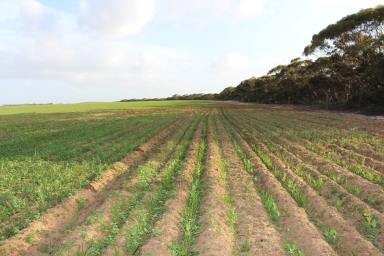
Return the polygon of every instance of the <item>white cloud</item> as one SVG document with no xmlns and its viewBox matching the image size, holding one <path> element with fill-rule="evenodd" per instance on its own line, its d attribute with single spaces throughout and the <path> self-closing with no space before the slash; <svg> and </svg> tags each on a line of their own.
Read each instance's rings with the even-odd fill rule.
<svg viewBox="0 0 384 256">
<path fill-rule="evenodd" d="M 36 0 L 22 0 L 21 5 L 21 11 L 22 15 L 29 17 L 38 17 L 42 15 L 46 10 L 46 8 L 41 3 Z"/>
<path fill-rule="evenodd" d="M 123 84 L 132 75 L 138 76 L 140 69 L 141 75 L 145 76 L 145 71 L 152 73 L 157 72 L 157 68 L 163 65 L 154 65 L 157 59 L 177 59 L 179 53 L 170 49 L 146 45 L 133 45 L 127 41 L 115 41 L 104 37 L 96 39 L 92 37 L 93 32 L 116 37 L 131 35 L 138 32 L 153 17 L 155 8 L 153 0 L 111 0 L 107 2 L 102 0 L 82 0 L 79 12 L 69 13 L 47 7 L 37 0 L 19 0 L 12 5 L 17 7 L 17 14 L 11 17 L 7 24 L 8 28 L 3 35 L 0 45 L 0 53 L 2 57 L 0 63 L 0 79 L 35 80 L 88 81 L 96 82 L 99 78 L 101 83 L 108 82 L 108 78 L 115 81 L 121 79 L 116 83 Z M 81 20 L 83 26 L 92 29 L 91 34 L 81 28 L 77 20 Z"/>
<path fill-rule="evenodd" d="M 234 13 L 236 17 L 243 19 L 250 19 L 255 17 L 259 14 L 260 14 L 263 9 L 265 4 L 265 0 L 239 0 L 236 4 L 234 8 Z"/>
<path fill-rule="evenodd" d="M 348 0 L 324 0 L 320 1 L 316 0 L 311 0 L 309 3 L 313 4 L 316 8 L 321 9 L 328 8 L 332 10 L 344 9 L 345 15 L 348 15 L 356 12 L 362 9 L 375 7 L 378 5 L 382 5 L 384 4 L 383 0 L 352 0 L 354 1 Z M 343 17 L 338 17 L 341 18 Z"/>
<path fill-rule="evenodd" d="M 222 74 L 226 74 L 234 72 L 248 68 L 248 60 L 243 55 L 236 53 L 228 53 L 223 56 L 219 58 L 216 62 L 214 62 L 213 66 L 215 70 Z"/>
<path fill-rule="evenodd" d="M 251 68 L 251 61 L 246 57 L 238 53 L 227 53 L 213 61 L 211 65 L 211 69 L 210 70 L 213 81 L 216 81 L 216 84 L 220 84 L 222 88 L 229 85 L 237 85 L 239 81 L 243 80 L 247 78 L 253 74 Z"/>
<path fill-rule="evenodd" d="M 123 41 L 96 41 L 91 38 L 73 37 L 69 40 L 41 37 L 40 39 L 28 41 L 28 46 L 3 52 L 0 41 L 0 53 L 2 57 L 0 61 L 0 79 L 29 80 L 44 81 L 49 80 L 64 81 L 77 84 L 80 88 L 91 84 L 95 86 L 106 86 L 110 88 L 129 88 L 133 89 L 145 86 L 152 86 L 158 84 L 176 84 L 175 80 L 180 80 L 179 76 L 189 75 L 191 64 L 191 56 L 182 52 L 170 48 L 154 46 L 147 44 L 133 44 Z"/>
<path fill-rule="evenodd" d="M 154 18 L 156 9 L 155 0 L 107 0 L 109 1 L 101 0 L 82 0 L 81 5 L 82 10 L 81 21 L 82 25 L 95 31 L 102 35 L 109 37 L 115 37 L 119 38 L 133 35 L 138 33 Z"/>
<path fill-rule="evenodd" d="M 195 21 L 198 20 L 204 19 L 204 20 L 213 18 L 219 15 L 225 14 L 230 8 L 233 0 L 162 0 L 161 11 L 161 17 L 168 21 L 183 19 L 191 19 Z"/>
<path fill-rule="evenodd" d="M 340 0 L 336 1 L 332 0 L 325 0 L 321 1 L 315 0 L 311 0 L 315 3 L 320 4 L 324 4 L 332 6 L 338 6 L 357 7 L 366 6 L 374 7 L 377 5 L 383 4 L 383 1 L 381 0 L 352 0 L 354 1 L 346 0 Z"/>
<path fill-rule="evenodd" d="M 251 19 L 257 17 L 263 10 L 265 6 L 265 0 L 162 0 L 161 10 L 160 14 L 161 18 L 167 21 L 173 21 L 200 25 L 204 25 L 215 20 L 217 18 L 224 18 L 228 20 L 235 18 L 242 20 L 245 19 Z"/>
<path fill-rule="evenodd" d="M 35 38 L 53 36 L 57 37 L 62 36 L 70 36 L 77 28 L 76 16 L 59 10 L 47 7 L 37 0 L 20 0 L 16 1 L 18 9 L 18 14 L 10 20 L 13 22 L 8 26 L 12 29 L 17 30 L 17 36 L 26 36 L 30 38 Z"/>
</svg>

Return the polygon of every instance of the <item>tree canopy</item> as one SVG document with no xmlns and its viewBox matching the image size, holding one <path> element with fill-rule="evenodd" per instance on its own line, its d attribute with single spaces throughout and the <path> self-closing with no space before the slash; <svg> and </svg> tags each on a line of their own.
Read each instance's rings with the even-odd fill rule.
<svg viewBox="0 0 384 256">
<path fill-rule="evenodd" d="M 304 50 L 304 55 L 312 57 L 308 59 L 295 58 L 288 65 L 279 65 L 271 70 L 263 77 L 249 79 L 242 82 L 236 87 L 229 87 L 219 94 L 219 98 L 265 103 L 316 104 L 356 106 L 384 105 L 384 4 L 375 8 L 366 9 L 343 18 L 338 22 L 327 27 L 313 36 L 311 43 Z"/>
<path fill-rule="evenodd" d="M 370 36 L 383 41 L 383 36 L 384 8 L 384 4 L 375 8 L 364 9 L 357 13 L 345 17 L 336 23 L 330 25 L 312 37 L 312 41 L 310 45 L 306 47 L 304 51 L 305 55 L 309 55 L 313 53 L 316 49 L 322 49 L 330 47 L 329 40 L 335 40 L 342 39 L 343 35 L 360 34 L 367 34 L 366 36 Z"/>
</svg>

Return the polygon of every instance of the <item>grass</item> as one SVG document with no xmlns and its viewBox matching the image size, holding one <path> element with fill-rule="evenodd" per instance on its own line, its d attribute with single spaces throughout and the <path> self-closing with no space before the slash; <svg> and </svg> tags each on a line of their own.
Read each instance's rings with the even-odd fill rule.
<svg viewBox="0 0 384 256">
<path fill-rule="evenodd" d="M 380 226 L 378 222 L 376 217 L 368 213 L 363 213 L 363 222 L 361 225 L 362 230 L 370 241 L 375 241 L 380 231 Z"/>
<path fill-rule="evenodd" d="M 284 244 L 284 248 L 288 256 L 304 256 L 304 253 L 300 250 L 296 244 L 290 241 L 289 241 Z"/>
<path fill-rule="evenodd" d="M 329 227 L 324 224 L 322 224 L 321 226 L 320 224 L 320 229 L 321 229 L 324 236 L 328 243 L 333 244 L 331 245 L 336 245 L 337 243 L 337 230 L 331 227 Z"/>
<path fill-rule="evenodd" d="M 227 222 L 229 227 L 234 235 L 235 236 L 237 235 L 236 226 L 238 219 L 238 214 L 234 206 L 234 200 L 230 193 L 229 180 L 230 178 L 228 174 L 229 161 L 225 159 L 222 148 L 222 142 L 219 130 L 217 124 L 217 118 L 216 115 L 213 121 L 214 137 L 215 143 L 219 146 L 220 164 L 219 170 L 220 172 L 220 178 L 224 184 L 226 191 L 223 199 L 224 203 L 227 208 L 228 219 Z"/>
<path fill-rule="evenodd" d="M 166 200 L 170 198 L 174 189 L 175 184 L 175 180 L 182 166 L 182 162 L 185 158 L 188 147 L 190 145 L 190 141 L 189 144 L 187 144 L 183 147 L 175 160 L 172 160 L 166 168 L 165 172 L 165 176 L 162 181 L 158 189 L 155 190 L 151 200 L 150 207 L 142 211 L 139 216 L 139 223 L 128 230 L 125 243 L 126 249 L 129 253 L 136 253 L 137 251 L 144 242 L 153 232 L 153 228 L 154 224 L 158 219 L 161 215 L 161 214 L 167 210 L 165 206 Z M 191 140 L 191 137 L 188 139 Z"/>
<path fill-rule="evenodd" d="M 266 210 L 270 215 L 271 219 L 274 223 L 279 223 L 280 219 L 280 212 L 278 208 L 277 204 L 274 198 L 270 193 L 266 191 L 262 191 L 260 194 L 263 204 Z"/>
<path fill-rule="evenodd" d="M 234 204 L 233 200 L 234 200 L 228 190 L 229 185 L 228 184 L 228 161 L 221 158 L 223 157 L 221 155 L 220 164 L 220 177 L 225 185 L 227 190 L 226 191 L 223 200 L 228 212 L 228 225 L 233 233 L 236 234 L 236 226 L 238 218 L 237 212 L 234 206 L 232 205 Z"/>
<path fill-rule="evenodd" d="M 16 114 L 39 113 L 59 113 L 78 112 L 101 111 L 124 110 L 131 110 L 154 109 L 173 109 L 187 107 L 212 107 L 218 104 L 213 101 L 196 100 L 192 101 L 178 100 L 174 100 L 172 101 L 147 101 L 125 102 L 103 102 L 70 104 L 66 104 L 28 105 L 22 105 L 0 106 L 0 115 L 12 115 Z"/>
</svg>

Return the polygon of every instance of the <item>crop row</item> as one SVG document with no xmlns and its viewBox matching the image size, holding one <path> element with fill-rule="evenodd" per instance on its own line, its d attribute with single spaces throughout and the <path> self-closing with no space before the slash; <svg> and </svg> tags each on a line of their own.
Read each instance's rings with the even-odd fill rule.
<svg viewBox="0 0 384 256">
<path fill-rule="evenodd" d="M 115 135 L 115 139 L 110 141 L 111 137 L 108 131 L 109 125 L 99 130 L 92 127 L 83 127 L 76 132 L 72 130 L 64 132 L 69 135 L 59 138 L 67 142 L 60 144 L 57 140 L 50 143 L 50 138 L 55 138 L 58 134 L 52 134 L 43 142 L 34 146 L 34 141 L 40 141 L 39 137 L 25 141 L 21 139 L 1 145 L 0 172 L 0 220 L 1 224 L 0 236 L 2 240 L 17 233 L 31 221 L 39 217 L 44 210 L 57 204 L 67 197 L 86 185 L 98 176 L 114 162 L 121 159 L 124 155 L 134 150 L 157 133 L 175 121 L 174 116 L 166 116 L 159 118 L 152 116 L 138 117 L 117 126 L 120 131 L 119 136 Z M 89 148 L 79 146 L 72 149 L 70 144 L 75 142 L 86 145 L 93 141 Z M 40 151 L 34 155 L 30 155 L 33 147 L 37 149 L 44 148 L 44 152 Z M 126 126 L 131 123 L 133 128 L 128 128 L 128 133 Z M 61 159 L 52 160 L 62 154 Z M 12 156 L 15 149 L 18 153 Z"/>
</svg>

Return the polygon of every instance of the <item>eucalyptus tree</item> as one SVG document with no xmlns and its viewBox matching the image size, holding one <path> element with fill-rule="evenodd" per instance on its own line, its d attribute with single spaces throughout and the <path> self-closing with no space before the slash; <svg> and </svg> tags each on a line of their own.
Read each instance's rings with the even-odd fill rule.
<svg viewBox="0 0 384 256">
<path fill-rule="evenodd" d="M 320 54 L 333 57 L 332 59 L 336 65 L 332 65 L 340 74 L 334 75 L 334 77 L 340 77 L 345 84 L 346 92 L 346 99 L 348 103 L 356 103 L 358 104 L 374 102 L 379 103 L 380 99 L 384 100 L 383 90 L 384 82 L 383 76 L 384 68 L 384 4 L 375 8 L 366 9 L 354 14 L 345 17 L 336 23 L 329 26 L 313 36 L 311 44 L 304 49 L 304 55 Z"/>
<path fill-rule="evenodd" d="M 304 50 L 304 55 L 311 58 L 304 59 L 296 58 L 286 65 L 279 65 L 269 71 L 267 75 L 259 78 L 253 78 L 243 81 L 238 86 L 225 89 L 218 97 L 222 99 L 231 99 L 269 103 L 319 104 L 331 104 L 360 106 L 365 105 L 384 105 L 384 5 L 373 7 L 345 17 L 314 35 L 310 44 Z"/>
</svg>

